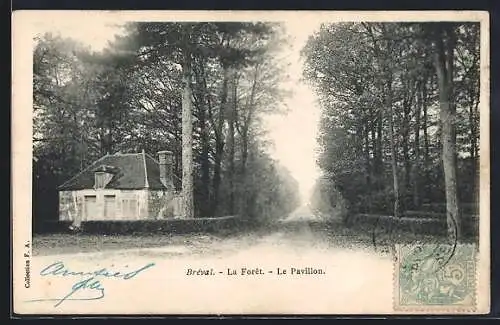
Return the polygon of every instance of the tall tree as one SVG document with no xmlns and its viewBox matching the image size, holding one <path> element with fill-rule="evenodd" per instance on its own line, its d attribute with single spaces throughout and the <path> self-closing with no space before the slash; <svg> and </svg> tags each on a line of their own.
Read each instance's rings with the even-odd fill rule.
<svg viewBox="0 0 500 325">
<path fill-rule="evenodd" d="M 453 100 L 453 84 L 454 74 L 453 70 L 454 62 L 454 51 L 456 42 L 455 25 L 450 23 L 440 23 L 432 26 L 433 28 L 432 32 L 435 49 L 434 56 L 434 62 L 438 80 L 442 146 L 442 157 L 445 179 L 447 222 L 450 235 L 461 241 L 462 225 L 460 214 L 457 187 L 457 164 L 456 141 L 456 107 Z"/>
<path fill-rule="evenodd" d="M 58 167 L 64 175 L 53 184 L 58 184 L 105 153 L 120 151 L 136 152 L 143 149 L 150 153 L 168 149 L 174 152 L 174 184 L 177 191 L 184 189 L 184 216 L 200 217 L 241 214 L 258 221 L 281 215 L 294 208 L 296 203 L 296 185 L 287 172 L 283 172 L 278 163 L 270 158 L 265 148 L 270 144 L 263 140 L 264 131 L 262 117 L 266 114 L 277 112 L 284 93 L 280 86 L 284 70 L 275 55 L 279 30 L 273 23 L 158 23 L 140 22 L 126 25 L 124 36 L 117 37 L 103 52 L 76 55 L 61 45 L 64 55 L 53 55 L 53 60 L 47 63 L 42 41 L 34 59 L 37 66 L 36 83 L 36 106 L 39 113 L 35 118 L 38 152 L 47 166 Z M 58 74 L 59 84 L 54 80 L 54 69 Z M 65 125 L 56 125 L 61 119 Z"/>
<path fill-rule="evenodd" d="M 183 204 L 182 206 L 184 218 L 194 218 L 193 183 L 194 179 L 193 168 L 193 141 L 192 134 L 193 130 L 192 117 L 192 91 L 191 87 L 192 79 L 192 51 L 191 47 L 192 41 L 191 35 L 192 29 L 191 25 L 184 25 L 181 31 L 183 44 L 182 45 L 182 62 L 181 60 L 183 85 L 182 100 L 182 196 Z"/>
<path fill-rule="evenodd" d="M 309 39 L 303 51 L 305 62 L 304 75 L 314 87 L 322 106 L 319 143 L 322 150 L 318 161 L 326 179 L 333 183 L 327 188 L 339 190 L 353 212 L 376 212 L 402 215 L 411 209 L 427 209 L 424 205 L 446 203 L 449 224 L 460 229 L 459 197 L 471 201 L 476 200 L 476 195 L 465 184 L 474 182 L 473 173 L 457 168 L 458 162 L 469 167 L 476 159 L 477 128 L 476 109 L 479 88 L 478 43 L 478 24 L 387 23 L 367 22 L 325 24 Z"/>
</svg>

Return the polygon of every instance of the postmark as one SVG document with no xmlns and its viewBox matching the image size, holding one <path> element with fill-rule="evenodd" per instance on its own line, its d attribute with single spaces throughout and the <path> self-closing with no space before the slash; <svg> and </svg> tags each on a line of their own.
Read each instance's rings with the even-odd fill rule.
<svg viewBox="0 0 500 325">
<path fill-rule="evenodd" d="M 414 244 L 395 245 L 395 254 L 394 309 L 400 311 L 431 311 L 469 312 L 474 311 L 476 307 L 477 278 L 477 252 L 476 245 L 467 243 L 446 244 L 414 243 Z"/>
</svg>

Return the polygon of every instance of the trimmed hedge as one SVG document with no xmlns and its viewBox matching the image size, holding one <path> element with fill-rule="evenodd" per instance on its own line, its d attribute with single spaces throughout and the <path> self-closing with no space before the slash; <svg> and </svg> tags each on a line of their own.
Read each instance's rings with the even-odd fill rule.
<svg viewBox="0 0 500 325">
<path fill-rule="evenodd" d="M 406 211 L 403 213 L 403 217 L 410 218 L 420 218 L 439 219 L 446 219 L 446 214 L 443 212 L 438 212 L 418 211 Z"/>
<path fill-rule="evenodd" d="M 379 231 L 410 232 L 418 234 L 433 235 L 446 235 L 447 229 L 446 214 L 411 213 L 407 213 L 398 219 L 393 216 L 365 214 L 359 214 L 351 216 L 346 220 L 346 225 L 352 227 L 368 231 Z M 479 219 L 477 215 L 463 215 L 462 224 L 463 235 L 466 237 L 477 237 L 479 233 Z"/>
<path fill-rule="evenodd" d="M 446 213 L 446 203 L 425 203 L 424 205 L 423 203 L 421 209 L 427 212 L 442 213 Z M 477 214 L 479 211 L 479 205 L 475 203 L 460 203 L 460 208 L 464 214 Z"/>
<path fill-rule="evenodd" d="M 230 233 L 244 229 L 246 223 L 244 219 L 237 217 L 222 217 L 218 218 L 204 218 L 182 219 L 158 220 L 117 221 L 88 221 L 82 222 L 80 232 L 98 234 L 137 234 L 172 233 L 176 234 L 199 233 Z M 56 233 L 65 232 L 69 233 L 73 232 L 70 228 L 72 223 L 69 221 L 61 221 L 57 222 L 45 223 L 44 232 Z"/>
<path fill-rule="evenodd" d="M 38 227 L 35 229 L 37 234 L 38 233 L 66 233 L 70 232 L 70 227 L 72 223 L 71 221 L 54 221 L 50 220 L 52 221 L 46 221 L 42 223 L 40 223 Z"/>
</svg>

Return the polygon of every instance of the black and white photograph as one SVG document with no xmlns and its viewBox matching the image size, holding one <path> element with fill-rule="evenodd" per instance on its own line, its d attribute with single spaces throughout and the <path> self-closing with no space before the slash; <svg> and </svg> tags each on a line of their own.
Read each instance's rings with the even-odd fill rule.
<svg viewBox="0 0 500 325">
<path fill-rule="evenodd" d="M 487 12 L 382 12 L 302 11 L 278 12 L 184 11 L 180 12 L 18 11 L 13 16 L 13 235 L 14 312 L 21 314 L 474 314 L 489 313 L 489 251 L 489 18 Z"/>
</svg>

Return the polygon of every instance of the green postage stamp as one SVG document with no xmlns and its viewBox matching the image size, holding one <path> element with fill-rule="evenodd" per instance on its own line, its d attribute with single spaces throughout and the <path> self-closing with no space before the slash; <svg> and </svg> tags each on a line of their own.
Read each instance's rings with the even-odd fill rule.
<svg viewBox="0 0 500 325">
<path fill-rule="evenodd" d="M 401 311 L 422 311 L 449 310 L 466 312 L 475 310 L 476 302 L 477 277 L 476 262 L 476 244 L 435 244 L 421 244 L 397 245 L 395 252 L 395 290 L 394 309 Z"/>
</svg>

